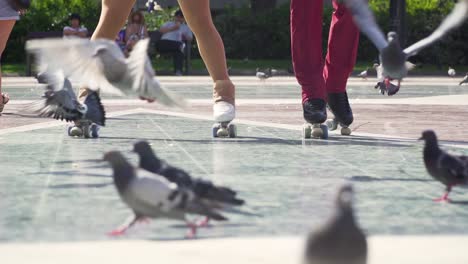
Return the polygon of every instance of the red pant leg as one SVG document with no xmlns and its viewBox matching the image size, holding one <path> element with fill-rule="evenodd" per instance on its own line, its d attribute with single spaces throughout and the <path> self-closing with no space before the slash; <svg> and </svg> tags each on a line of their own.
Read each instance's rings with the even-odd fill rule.
<svg viewBox="0 0 468 264">
<path fill-rule="evenodd" d="M 359 40 L 359 31 L 353 20 L 351 13 L 346 8 L 343 4 L 338 4 L 336 0 L 334 0 L 333 3 L 334 10 L 330 30 L 327 55 L 323 74 L 325 79 L 327 93 L 334 93 L 346 91 L 347 80 L 355 65 Z"/>
<path fill-rule="evenodd" d="M 325 99 L 326 95 L 325 82 L 323 76 L 323 66 L 322 43 L 322 26 L 323 4 L 323 0 L 291 0 L 291 44 L 293 65 L 296 77 L 302 88 L 302 99 L 304 101 L 310 98 L 320 98 Z"/>
</svg>

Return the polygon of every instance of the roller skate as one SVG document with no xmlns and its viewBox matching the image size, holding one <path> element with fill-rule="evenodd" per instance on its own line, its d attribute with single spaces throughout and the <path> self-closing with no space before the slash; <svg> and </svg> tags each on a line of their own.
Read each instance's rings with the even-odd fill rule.
<svg viewBox="0 0 468 264">
<path fill-rule="evenodd" d="M 327 120 L 326 124 L 330 131 L 338 130 L 338 125 L 342 126 L 341 127 L 341 135 L 345 135 L 347 136 L 351 135 L 352 130 L 348 127 L 353 121 L 353 114 L 349 102 L 348 97 L 346 91 L 341 93 L 328 93 L 328 106 L 330 110 L 334 115 L 335 117 L 332 119 Z"/>
<path fill-rule="evenodd" d="M 70 137 L 74 137 L 93 138 L 98 138 L 99 136 L 99 131 L 100 127 L 96 124 L 88 120 L 78 120 L 80 121 L 75 121 L 75 124 L 68 127 L 67 128 L 67 132 Z"/>
<path fill-rule="evenodd" d="M 304 119 L 308 122 L 303 125 L 303 138 L 308 139 L 313 138 L 324 139 L 328 139 L 328 127 L 323 124 L 327 118 L 326 106 L 326 102 L 322 99 L 309 99 L 303 103 L 303 109 Z"/>
<path fill-rule="evenodd" d="M 216 81 L 215 83 L 213 97 L 214 97 L 213 114 L 214 119 L 216 123 L 212 126 L 212 136 L 216 138 L 217 137 L 224 137 L 235 138 L 237 135 L 237 129 L 235 125 L 231 123 L 235 116 L 235 88 L 233 84 L 229 79 L 224 81 Z"/>
</svg>

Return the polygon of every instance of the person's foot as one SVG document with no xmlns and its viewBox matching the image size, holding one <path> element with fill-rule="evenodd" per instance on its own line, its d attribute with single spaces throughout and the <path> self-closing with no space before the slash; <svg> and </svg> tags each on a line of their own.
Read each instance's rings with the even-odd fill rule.
<svg viewBox="0 0 468 264">
<path fill-rule="evenodd" d="M 232 121 L 235 117 L 235 109 L 234 105 L 224 101 L 218 101 L 220 102 L 216 102 L 213 106 L 213 117 L 216 122 L 228 122 Z"/>
<path fill-rule="evenodd" d="M 353 121 L 353 115 L 349 102 L 348 97 L 346 92 L 341 92 L 343 93 L 329 93 L 328 96 L 328 105 L 331 111 L 334 115 L 336 120 L 343 126 L 344 126 L 348 127 Z"/>
<path fill-rule="evenodd" d="M 7 93 L 1 93 L 0 96 L 0 116 L 4 109 L 4 106 L 8 103 L 10 99 Z"/>
<path fill-rule="evenodd" d="M 325 122 L 327 118 L 326 104 L 325 100 L 321 99 L 307 99 L 303 104 L 303 111 L 304 119 L 308 122 L 312 124 L 320 124 Z"/>
</svg>

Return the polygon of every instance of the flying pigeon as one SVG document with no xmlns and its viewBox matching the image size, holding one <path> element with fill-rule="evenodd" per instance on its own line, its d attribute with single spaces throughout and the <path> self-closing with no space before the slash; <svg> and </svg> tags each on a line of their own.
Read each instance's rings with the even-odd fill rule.
<svg viewBox="0 0 468 264">
<path fill-rule="evenodd" d="M 451 67 L 449 67 L 448 74 L 450 77 L 455 77 L 456 76 L 456 72 L 455 69 L 454 69 Z"/>
<path fill-rule="evenodd" d="M 244 204 L 244 201 L 236 197 L 237 193 L 233 190 L 229 188 L 215 185 L 210 181 L 206 180 L 193 178 L 186 172 L 178 168 L 172 166 L 161 160 L 156 156 L 148 142 L 144 141 L 141 141 L 134 144 L 134 150 L 138 155 L 140 160 L 139 165 L 140 168 L 162 176 L 167 180 L 178 185 L 180 187 L 192 190 L 199 198 L 210 202 L 220 208 L 226 208 L 234 206 L 240 206 Z M 205 219 L 205 224 L 208 222 Z"/>
<path fill-rule="evenodd" d="M 365 235 L 359 227 L 355 220 L 352 206 L 353 190 L 350 185 L 346 185 L 340 188 L 336 201 L 336 213 L 322 228 L 310 234 L 306 242 L 305 259 L 305 264 L 365 264 L 367 261 L 367 241 Z"/>
<path fill-rule="evenodd" d="M 227 221 L 226 217 L 219 213 L 213 204 L 201 198 L 190 189 L 178 185 L 157 174 L 144 170 L 135 168 L 130 164 L 120 152 L 114 151 L 104 154 L 104 160 L 110 163 L 113 169 L 113 175 L 114 183 L 119 194 L 124 203 L 134 212 L 134 216 L 130 220 L 120 227 L 110 233 L 110 235 L 119 235 L 123 234 L 131 227 L 139 222 L 144 221 L 148 218 L 164 218 L 185 221 L 190 229 L 188 237 L 195 236 L 198 225 L 190 222 L 186 218 L 186 214 L 190 214 L 201 215 L 217 221 Z"/>
<path fill-rule="evenodd" d="M 468 73 L 466 73 L 466 75 L 463 80 L 459 83 L 460 87 L 462 84 L 468 83 Z"/>
<path fill-rule="evenodd" d="M 455 6 L 452 11 L 435 31 L 429 36 L 425 38 L 405 49 L 400 48 L 398 36 L 395 32 L 389 32 L 386 38 L 376 22 L 373 14 L 368 5 L 368 1 L 364 0 L 342 0 L 352 13 L 355 23 L 366 36 L 372 41 L 379 51 L 385 85 L 390 86 L 390 80 L 397 80 L 399 86 L 402 79 L 407 76 L 408 72 L 415 66 L 407 61 L 408 58 L 415 55 L 421 50 L 439 40 L 450 31 L 461 25 L 468 15 L 468 0 L 460 0 Z"/>
<path fill-rule="evenodd" d="M 136 93 L 141 98 L 151 102 L 157 99 L 161 103 L 167 106 L 173 106 L 184 107 L 184 102 L 182 99 L 170 94 L 159 82 L 155 77 L 155 73 L 151 65 L 150 60 L 147 55 L 147 50 L 149 39 L 139 41 L 127 59 L 114 41 L 102 39 L 95 40 L 79 39 L 44 39 L 42 40 L 31 40 L 27 42 L 26 47 L 27 51 L 36 55 L 38 59 L 41 71 L 62 71 L 66 77 L 79 81 L 85 86 L 94 91 L 99 90 L 103 92 L 122 96 L 129 93 Z"/>
<path fill-rule="evenodd" d="M 449 201 L 449 194 L 454 186 L 461 185 L 468 185 L 468 156 L 457 156 L 451 155 L 439 148 L 437 137 L 434 131 L 428 130 L 423 132 L 420 140 L 425 140 L 425 145 L 423 153 L 423 157 L 426 169 L 433 178 L 446 186 L 446 192 L 442 197 L 434 200 L 435 202 Z"/>
<path fill-rule="evenodd" d="M 73 121 L 88 120 L 101 126 L 105 126 L 105 111 L 98 93 L 92 92 L 87 95 L 83 103 L 79 102 L 70 81 L 59 72 L 44 74 L 41 76 L 49 83 L 46 87 L 46 90 L 42 99 L 36 102 L 34 102 L 25 108 L 25 111 L 32 112 L 42 117 L 52 117 L 58 120 L 64 120 L 68 122 Z"/>
<path fill-rule="evenodd" d="M 356 76 L 359 77 L 365 80 L 367 80 L 368 74 L 368 72 L 369 68 L 365 68 L 367 69 L 363 71 Z"/>
</svg>

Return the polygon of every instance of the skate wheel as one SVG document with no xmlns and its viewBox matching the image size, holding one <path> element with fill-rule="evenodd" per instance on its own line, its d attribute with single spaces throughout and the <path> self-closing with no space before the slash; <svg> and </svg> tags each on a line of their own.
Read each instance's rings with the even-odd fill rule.
<svg viewBox="0 0 468 264">
<path fill-rule="evenodd" d="M 347 136 L 351 135 L 352 132 L 350 128 L 348 127 L 342 127 L 341 130 L 341 135 Z"/>
<path fill-rule="evenodd" d="M 330 131 L 333 131 L 337 129 L 338 127 L 338 122 L 334 119 L 329 119 L 326 121 L 326 125 Z"/>
<path fill-rule="evenodd" d="M 214 124 L 212 127 L 212 134 L 213 138 L 217 138 L 218 136 L 217 131 L 218 133 L 219 128 L 219 124 Z"/>
<path fill-rule="evenodd" d="M 68 131 L 69 136 L 76 137 L 81 137 L 83 134 L 83 130 L 80 128 L 76 126 L 73 126 L 69 128 L 69 133 Z"/>
<path fill-rule="evenodd" d="M 228 134 L 229 138 L 235 138 L 237 135 L 237 129 L 236 125 L 232 124 L 229 124 L 227 130 L 228 128 Z"/>
<path fill-rule="evenodd" d="M 312 135 L 312 129 L 310 125 L 311 124 L 304 124 L 303 127 L 303 131 L 302 129 L 303 134 L 303 138 L 306 139 L 310 139 Z"/>
<path fill-rule="evenodd" d="M 220 127 L 217 132 L 217 136 L 220 137 L 227 137 L 229 136 L 229 132 L 227 128 L 223 127 Z"/>
<path fill-rule="evenodd" d="M 324 139 L 328 139 L 328 126 L 322 124 L 321 126 L 320 124 L 320 127 L 322 131 L 322 136 L 319 138 Z"/>
<path fill-rule="evenodd" d="M 99 136 L 99 126 L 95 125 L 97 124 L 92 124 L 89 129 L 90 130 L 90 134 L 92 138 L 98 138 Z"/>
</svg>

